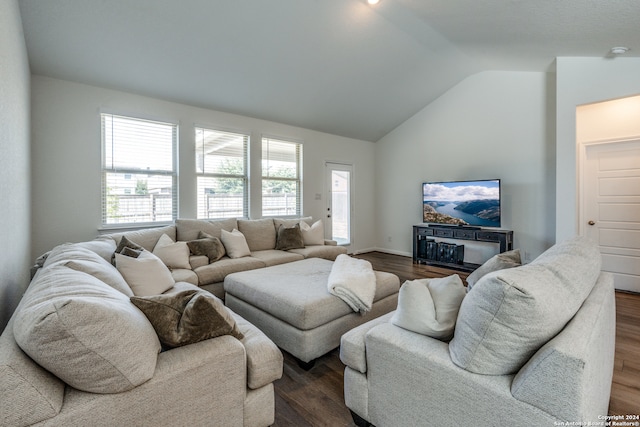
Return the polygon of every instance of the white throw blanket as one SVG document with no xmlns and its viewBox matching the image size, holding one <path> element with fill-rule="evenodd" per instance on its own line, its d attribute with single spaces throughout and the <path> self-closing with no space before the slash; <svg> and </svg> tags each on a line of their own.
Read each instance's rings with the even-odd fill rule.
<svg viewBox="0 0 640 427">
<path fill-rule="evenodd" d="M 371 310 L 375 294 L 376 286 L 376 278 L 371 263 L 365 260 L 354 258 L 344 254 L 339 254 L 332 267 L 328 280 L 328 288 L 329 292 L 345 301 L 354 311 L 363 313 Z"/>
</svg>

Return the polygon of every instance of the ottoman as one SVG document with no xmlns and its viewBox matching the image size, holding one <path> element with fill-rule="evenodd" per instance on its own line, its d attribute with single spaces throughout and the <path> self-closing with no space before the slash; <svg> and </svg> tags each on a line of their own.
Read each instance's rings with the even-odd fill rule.
<svg viewBox="0 0 640 427">
<path fill-rule="evenodd" d="M 226 276 L 224 283 L 226 305 L 261 330 L 282 349 L 293 355 L 306 368 L 312 366 L 315 359 L 338 347 L 342 335 L 353 328 L 396 309 L 400 284 L 397 276 L 390 273 L 376 271 L 376 290 L 372 309 L 364 315 L 353 311 L 343 300 L 329 293 L 327 284 L 333 261 L 317 258 L 312 258 L 279 265 L 230 274 Z"/>
</svg>

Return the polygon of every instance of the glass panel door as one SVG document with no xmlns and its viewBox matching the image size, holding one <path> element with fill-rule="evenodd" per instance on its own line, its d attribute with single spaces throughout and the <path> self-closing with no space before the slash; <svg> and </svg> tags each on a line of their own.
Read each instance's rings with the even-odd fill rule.
<svg viewBox="0 0 640 427">
<path fill-rule="evenodd" d="M 351 244 L 351 229 L 352 193 L 351 189 L 352 185 L 352 165 L 333 163 L 326 163 L 328 198 L 327 214 L 329 233 L 331 239 L 337 241 L 339 245 L 347 245 Z"/>
</svg>

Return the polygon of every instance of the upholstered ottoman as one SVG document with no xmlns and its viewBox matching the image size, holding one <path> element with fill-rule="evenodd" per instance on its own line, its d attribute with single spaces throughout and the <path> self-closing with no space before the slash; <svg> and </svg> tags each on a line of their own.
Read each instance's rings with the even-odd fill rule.
<svg viewBox="0 0 640 427">
<path fill-rule="evenodd" d="M 226 276 L 224 283 L 225 293 L 225 304 L 234 311 L 259 328 L 282 349 L 290 353 L 300 361 L 302 366 L 310 367 L 315 359 L 339 346 L 341 337 L 344 333 L 357 326 L 396 309 L 400 284 L 398 276 L 385 272 L 375 272 L 376 282 L 376 290 L 372 309 L 364 315 L 353 311 L 343 300 L 329 293 L 327 285 L 333 262 L 325 259 L 313 258 L 265 268 L 235 273 Z"/>
</svg>

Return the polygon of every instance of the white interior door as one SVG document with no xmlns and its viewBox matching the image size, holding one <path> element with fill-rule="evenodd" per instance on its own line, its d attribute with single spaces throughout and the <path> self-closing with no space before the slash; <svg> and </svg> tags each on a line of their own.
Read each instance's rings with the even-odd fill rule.
<svg viewBox="0 0 640 427">
<path fill-rule="evenodd" d="M 580 218 L 580 232 L 598 242 L 603 258 L 603 271 L 613 272 L 616 289 L 640 292 L 640 139 L 638 140 L 592 144 L 585 147 L 585 157 L 582 180 L 583 186 L 583 201 Z"/>
<path fill-rule="evenodd" d="M 351 229 L 352 193 L 353 166 L 348 164 L 326 162 L 327 213 L 327 220 L 325 223 L 327 227 L 327 233 L 331 239 L 337 241 L 339 245 L 348 245 L 352 244 Z"/>
</svg>

